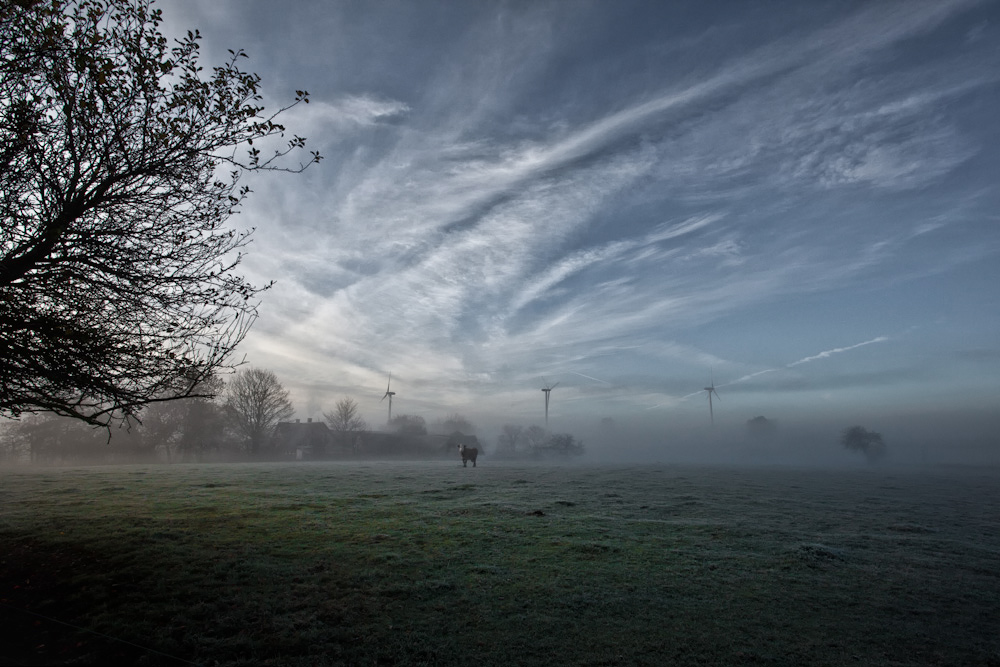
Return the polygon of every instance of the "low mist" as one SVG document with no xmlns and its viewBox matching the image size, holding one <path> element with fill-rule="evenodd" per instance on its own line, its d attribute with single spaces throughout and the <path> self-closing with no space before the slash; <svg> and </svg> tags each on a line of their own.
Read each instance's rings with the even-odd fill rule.
<svg viewBox="0 0 1000 667">
<path fill-rule="evenodd" d="M 1000 449 L 997 435 L 1000 431 L 1000 416 L 921 413 L 852 420 L 827 418 L 801 421 L 766 418 L 773 429 L 756 432 L 748 423 L 719 420 L 715 425 L 683 423 L 669 425 L 616 420 L 612 429 L 597 426 L 574 433 L 585 445 L 587 462 L 621 464 L 660 462 L 736 465 L 855 466 L 1000 465 Z M 886 446 L 886 456 L 870 465 L 862 454 L 845 449 L 840 441 L 843 430 L 856 424 L 881 434 Z"/>
<path fill-rule="evenodd" d="M 976 412 L 916 411 L 885 415 L 825 416 L 808 419 L 785 419 L 780 416 L 762 415 L 734 418 L 717 412 L 714 426 L 704 415 L 686 415 L 667 421 L 660 415 L 632 415 L 594 419 L 554 419 L 549 431 L 551 435 L 568 434 L 583 446 L 582 454 L 541 457 L 546 464 L 628 465 L 654 463 L 673 463 L 733 466 L 876 467 L 929 467 L 943 465 L 1000 466 L 1000 417 Z M 51 417 L 28 417 L 20 421 L 6 420 L 0 424 L 0 464 L 42 463 L 51 464 L 159 462 L 215 462 L 248 460 L 237 448 L 214 442 L 193 456 L 180 454 L 157 435 L 153 422 L 108 430 L 91 428 L 75 419 Z M 538 451 L 522 440 L 512 453 L 502 447 L 502 423 L 479 414 L 468 427 L 477 437 L 482 455 L 481 466 L 506 460 L 529 461 L 537 459 Z M 847 450 L 841 443 L 842 432 L 853 425 L 862 427 L 883 437 L 885 456 L 870 462 L 861 452 Z M 432 451 L 429 457 L 446 461 L 457 457 L 452 449 Z M 330 459 L 380 457 L 362 452 L 325 457 Z M 441 425 L 431 421 L 431 438 L 439 430 Z M 413 458 L 428 458 L 426 451 L 413 453 Z M 399 451 L 395 458 L 406 458 L 406 451 Z"/>
</svg>

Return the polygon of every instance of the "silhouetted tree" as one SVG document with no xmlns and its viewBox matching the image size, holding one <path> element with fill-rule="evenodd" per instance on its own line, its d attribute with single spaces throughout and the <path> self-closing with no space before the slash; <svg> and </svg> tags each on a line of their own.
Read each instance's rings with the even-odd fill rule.
<svg viewBox="0 0 1000 667">
<path fill-rule="evenodd" d="M 231 446 L 232 439 L 226 428 L 226 417 L 224 406 L 217 400 L 205 397 L 191 397 L 184 401 L 186 409 L 182 431 L 176 443 L 176 450 L 182 458 L 200 460 L 211 451 Z M 212 395 L 221 394 L 225 385 L 218 376 L 212 376 L 208 381 L 213 385 L 204 392 Z"/>
<path fill-rule="evenodd" d="M 152 403 L 141 412 L 142 422 L 111 429 L 111 432 L 96 431 L 81 420 L 49 413 L 23 415 L 20 419 L 8 421 L 3 429 L 12 458 L 40 462 L 150 461 L 164 457 L 168 461 L 179 456 L 197 459 L 208 450 L 225 444 L 225 422 L 220 405 L 209 398 L 189 397 L 177 400 Z M 214 377 L 209 380 L 217 385 L 211 392 L 220 392 L 221 380 Z"/>
<path fill-rule="evenodd" d="M 774 435 L 777 429 L 777 423 L 768 419 L 763 416 L 758 416 L 746 421 L 747 434 L 751 437 L 759 439 L 764 439 Z"/>
<path fill-rule="evenodd" d="M 476 434 L 476 427 L 464 417 L 458 413 L 454 413 L 445 418 L 441 425 L 441 433 L 450 434 L 456 431 L 468 435 Z"/>
<path fill-rule="evenodd" d="M 880 459 L 886 454 L 886 447 L 880 434 L 866 429 L 860 426 L 853 426 L 844 430 L 841 435 L 841 444 L 849 450 L 862 452 L 870 463 Z"/>
<path fill-rule="evenodd" d="M 238 371 L 226 385 L 226 409 L 235 429 L 243 438 L 246 452 L 253 456 L 258 455 L 270 436 L 274 427 L 277 423 L 288 419 L 294 414 L 294 410 L 288 398 L 289 394 L 272 371 L 263 369 L 249 368 Z"/>
<path fill-rule="evenodd" d="M 574 436 L 570 434 L 551 434 L 544 443 L 535 447 L 535 453 L 542 456 L 548 455 L 571 456 L 577 456 L 584 454 L 584 447 L 582 443 L 576 440 Z"/>
<path fill-rule="evenodd" d="M 427 435 L 426 423 L 423 417 L 415 415 L 398 415 L 389 422 L 389 427 L 394 431 L 401 434 L 414 435 Z"/>
<path fill-rule="evenodd" d="M 18 439 L 16 429 L 18 422 L 14 420 L 0 420 L 0 460 L 15 462 L 20 462 L 26 460 L 29 452 L 22 442 Z"/>
<path fill-rule="evenodd" d="M 361 417 L 357 403 L 349 397 L 345 397 L 337 402 L 332 412 L 324 412 L 325 419 L 337 442 L 342 446 L 352 446 L 351 438 L 355 438 L 357 434 L 368 430 L 367 422 Z"/>
<path fill-rule="evenodd" d="M 498 438 L 498 451 L 507 454 L 515 454 L 518 442 L 520 441 L 524 430 L 522 426 L 513 424 L 506 424 L 502 426 L 501 434 Z"/>
<path fill-rule="evenodd" d="M 51 414 L 24 415 L 20 420 L 10 423 L 9 430 L 10 445 L 19 457 L 23 456 L 33 463 L 102 462 L 108 461 L 117 450 L 110 445 L 107 436 L 103 433 L 94 431 L 79 420 Z M 131 451 L 126 455 L 131 459 L 136 458 L 137 451 Z"/>
<path fill-rule="evenodd" d="M 216 369 L 224 366 L 256 317 L 258 288 L 234 273 L 250 235 L 223 227 L 251 190 L 239 182 L 246 172 L 267 170 L 300 171 L 308 165 L 286 163 L 282 158 L 304 147 L 304 139 L 279 140 L 285 129 L 275 119 L 290 107 L 308 100 L 305 91 L 297 91 L 293 103 L 271 114 L 260 105 L 259 76 L 240 70 L 241 50 L 204 76 L 199 59 L 199 33 L 191 32 L 171 46 L 158 29 L 162 14 L 145 0 L 24 0 L 0 2 L 0 350 L 0 411 L 16 416 L 23 412 L 50 411 L 101 426 L 134 415 L 146 404 L 189 394 Z M 267 156 L 260 146 L 269 141 L 282 144 Z M 306 163 L 321 159 L 313 152 Z"/>
<path fill-rule="evenodd" d="M 221 405 L 212 399 L 201 396 L 191 396 L 173 400 L 154 403 L 146 407 L 139 416 L 142 420 L 141 426 L 134 428 L 138 440 L 143 443 L 142 449 L 152 451 L 161 450 L 168 462 L 177 457 L 197 460 L 207 451 L 221 446 L 225 441 L 225 416 Z M 215 395 L 222 392 L 224 384 L 219 376 L 211 376 L 196 388 L 196 394 Z"/>
<path fill-rule="evenodd" d="M 185 407 L 182 400 L 152 403 L 140 412 L 141 426 L 133 428 L 123 437 L 116 433 L 113 438 L 117 446 L 123 445 L 137 453 L 142 453 L 142 458 L 155 459 L 157 450 L 161 450 L 168 462 L 183 430 Z"/>
<path fill-rule="evenodd" d="M 523 431 L 522 438 L 528 448 L 533 449 L 542 446 L 546 442 L 548 435 L 545 429 L 536 425 L 532 425 Z"/>
</svg>

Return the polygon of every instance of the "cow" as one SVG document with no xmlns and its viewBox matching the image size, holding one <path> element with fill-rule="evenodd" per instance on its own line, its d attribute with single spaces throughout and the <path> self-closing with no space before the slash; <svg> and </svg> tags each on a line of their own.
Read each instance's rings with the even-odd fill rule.
<svg viewBox="0 0 1000 667">
<path fill-rule="evenodd" d="M 458 445 L 458 449 L 462 459 L 463 467 L 467 467 L 467 461 L 471 460 L 473 464 L 473 467 L 476 467 L 476 461 L 478 454 L 478 449 L 473 447 L 467 447 L 463 444 Z"/>
</svg>

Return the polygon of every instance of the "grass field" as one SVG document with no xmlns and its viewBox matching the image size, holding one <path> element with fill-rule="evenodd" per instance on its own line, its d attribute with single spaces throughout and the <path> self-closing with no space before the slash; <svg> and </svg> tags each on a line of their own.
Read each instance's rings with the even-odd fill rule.
<svg viewBox="0 0 1000 667">
<path fill-rule="evenodd" d="M 485 462 L 465 469 L 456 462 L 153 466 L 7 470 L 0 473 L 0 664 L 296 665 L 746 665 L 1000 665 L 1000 477 L 996 471 L 964 469 L 911 472 L 677 467 L 539 467 Z"/>
</svg>

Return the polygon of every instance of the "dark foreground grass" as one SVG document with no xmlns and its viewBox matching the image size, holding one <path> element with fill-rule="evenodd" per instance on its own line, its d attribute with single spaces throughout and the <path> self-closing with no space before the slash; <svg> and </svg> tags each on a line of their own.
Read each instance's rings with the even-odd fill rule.
<svg viewBox="0 0 1000 667">
<path fill-rule="evenodd" d="M 296 665 L 700 665 L 1000 665 L 1000 483 L 994 470 L 916 473 L 723 469 L 662 466 L 648 468 L 483 466 L 464 469 L 457 462 L 182 466 L 0 471 L 0 664 Z"/>
</svg>

